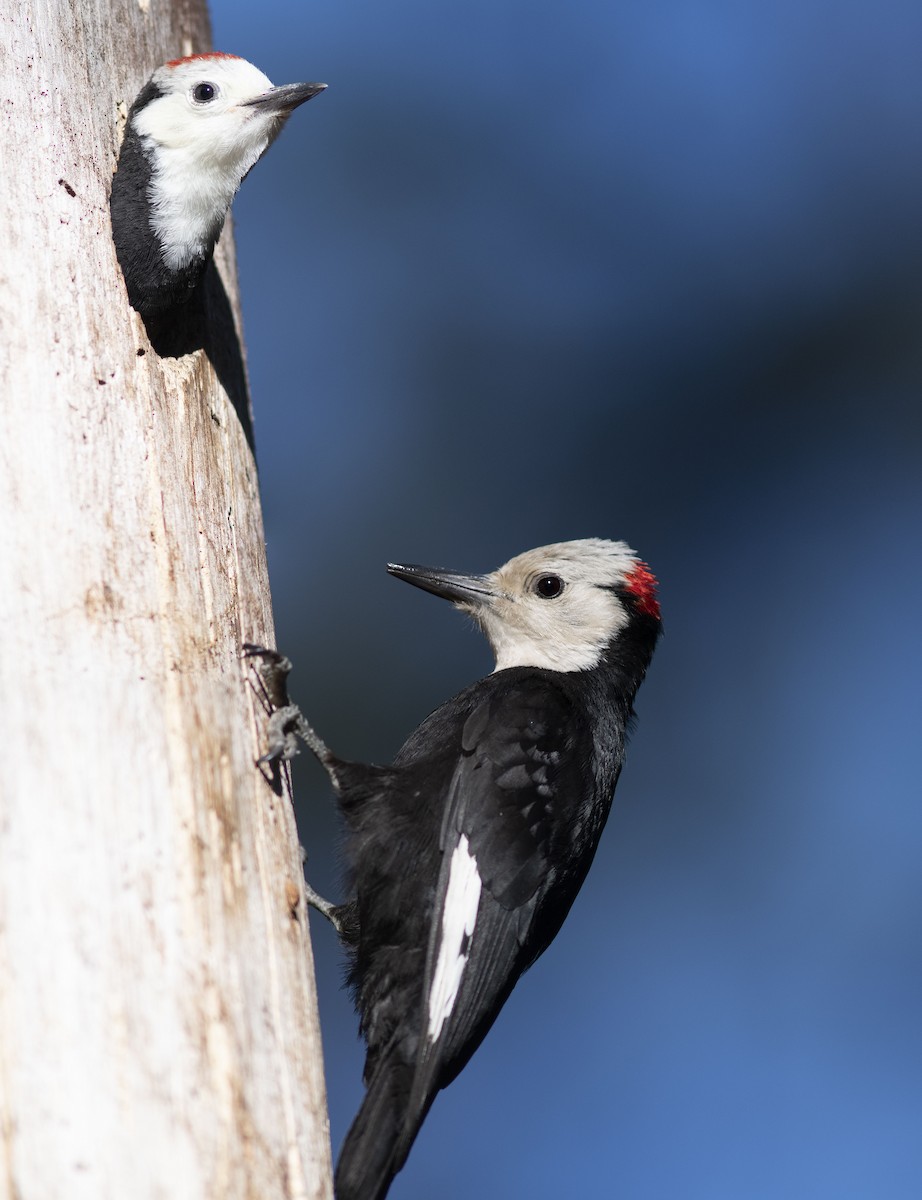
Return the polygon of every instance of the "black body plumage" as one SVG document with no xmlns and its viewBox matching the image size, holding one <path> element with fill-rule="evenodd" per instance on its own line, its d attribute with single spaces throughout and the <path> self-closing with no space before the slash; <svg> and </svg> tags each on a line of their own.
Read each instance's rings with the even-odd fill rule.
<svg viewBox="0 0 922 1200">
<path fill-rule="evenodd" d="M 453 600 L 480 621 L 497 651 L 499 668 L 438 708 L 410 735 L 389 768 L 345 762 L 326 749 L 306 723 L 302 732 L 332 778 L 345 826 L 355 899 L 337 908 L 317 898 L 318 906 L 337 923 L 351 958 L 349 977 L 366 1044 L 365 1098 L 340 1152 L 335 1179 L 336 1200 L 382 1200 L 401 1166 L 437 1093 L 459 1074 L 485 1036 L 522 973 L 543 953 L 558 932 L 592 864 L 620 774 L 635 693 L 646 672 L 661 628 L 651 575 L 621 543 L 590 541 L 555 545 L 520 556 L 490 576 L 462 576 L 419 568 L 390 568 L 392 573 Z M 550 579 L 572 588 L 572 600 L 542 599 Z M 592 663 L 580 669 L 549 669 L 545 659 Z M 546 646 L 547 613 L 561 643 Z M 281 735 L 282 719 L 269 758 L 283 754 Z M 503 656 L 537 661 L 502 668 Z"/>
<path fill-rule="evenodd" d="M 452 1082 L 480 1044 L 522 973 L 541 955 L 559 931 L 593 860 L 623 761 L 627 715 L 617 675 L 602 667 L 587 677 L 516 667 L 481 680 L 435 711 L 407 741 L 388 772 L 343 764 L 336 772 L 341 780 L 340 806 L 348 827 L 347 851 L 357 885 L 356 914 L 360 934 L 350 976 L 368 1050 L 364 1079 L 369 1092 L 343 1146 L 336 1173 L 337 1200 L 377 1200 L 401 1166 L 437 1092 Z M 426 1006 L 434 968 L 435 946 L 452 853 L 464 834 L 484 883 L 469 957 L 453 1011 L 434 1044 L 426 1039 Z"/>
</svg>

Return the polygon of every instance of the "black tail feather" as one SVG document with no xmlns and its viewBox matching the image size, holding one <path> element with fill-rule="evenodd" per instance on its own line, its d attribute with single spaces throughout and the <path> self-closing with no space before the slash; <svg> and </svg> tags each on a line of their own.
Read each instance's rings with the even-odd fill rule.
<svg viewBox="0 0 922 1200">
<path fill-rule="evenodd" d="M 335 1200 L 383 1200 L 394 1177 L 404 1164 L 410 1146 L 422 1121 L 425 1111 L 412 1121 L 408 1120 L 407 1104 L 412 1084 L 413 1068 L 386 1059 L 379 1066 L 341 1149 L 335 1175 Z"/>
</svg>

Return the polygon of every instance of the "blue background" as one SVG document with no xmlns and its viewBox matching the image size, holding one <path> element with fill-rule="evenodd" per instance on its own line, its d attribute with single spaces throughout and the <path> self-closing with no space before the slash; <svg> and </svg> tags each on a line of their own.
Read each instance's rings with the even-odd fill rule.
<svg viewBox="0 0 922 1200">
<path fill-rule="evenodd" d="M 215 45 L 253 59 L 276 83 L 322 78 L 331 89 L 300 112 L 244 186 L 234 209 L 279 645 L 296 659 L 292 690 L 324 737 L 345 757 L 385 761 L 431 707 L 492 666 L 484 643 L 449 606 L 386 577 L 387 558 L 486 571 L 529 546 L 585 535 L 628 539 L 660 576 L 666 635 L 639 699 L 639 725 L 596 865 L 558 941 L 519 987 L 473 1063 L 437 1103 L 392 1194 L 394 1200 L 611 1196 L 623 1200 L 898 1200 L 922 1197 L 922 789 L 920 783 L 922 252 L 922 12 L 916 0 L 713 2 L 318 0 L 308 4 L 214 0 Z M 360 1100 L 361 1050 L 332 932 L 313 921 L 335 1150 Z M 336 896 L 335 819 L 322 772 L 304 763 L 295 779 L 312 883 Z"/>
</svg>

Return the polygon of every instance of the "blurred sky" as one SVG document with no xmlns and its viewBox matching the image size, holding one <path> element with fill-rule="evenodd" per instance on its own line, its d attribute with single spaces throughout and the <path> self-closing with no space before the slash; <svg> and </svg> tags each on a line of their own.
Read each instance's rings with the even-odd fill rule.
<svg viewBox="0 0 922 1200">
<path fill-rule="evenodd" d="M 429 709 L 492 666 L 484 643 L 448 606 L 385 576 L 387 558 L 486 571 L 529 546 L 586 535 L 627 539 L 660 576 L 666 634 L 639 698 L 639 725 L 595 868 L 560 938 L 520 986 L 470 1067 L 436 1102 L 392 1200 L 595 1197 L 642 1200 L 917 1200 L 922 1194 L 922 793 L 920 778 L 922 427 L 922 11 L 917 0 L 487 2 L 212 0 L 216 46 L 251 58 L 278 83 L 321 78 L 331 89 L 302 110 L 244 186 L 234 208 L 278 640 L 297 663 L 291 689 L 323 736 L 345 757 L 385 761 Z M 361 1099 L 361 1051 L 333 934 L 313 922 L 335 1151 Z M 299 818 L 314 886 L 337 895 L 333 811 L 321 771 L 307 763 L 298 772 Z"/>
</svg>

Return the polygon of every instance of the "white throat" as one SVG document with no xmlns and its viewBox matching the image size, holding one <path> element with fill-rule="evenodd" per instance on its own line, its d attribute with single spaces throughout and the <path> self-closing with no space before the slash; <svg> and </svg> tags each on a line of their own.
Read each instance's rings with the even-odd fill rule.
<svg viewBox="0 0 922 1200">
<path fill-rule="evenodd" d="M 494 672 L 515 667 L 531 667 L 563 672 L 590 670 L 598 666 L 609 641 L 609 637 L 591 639 L 584 636 L 567 636 L 567 631 L 555 627 L 538 640 L 529 632 L 519 631 L 504 624 L 482 621 L 493 648 L 496 660 Z"/>
<path fill-rule="evenodd" d="M 203 163 L 191 147 L 163 147 L 146 138 L 149 157 L 153 167 L 149 188 L 152 226 L 162 248 L 165 263 L 172 270 L 181 269 L 207 253 L 220 232 L 228 210 L 245 172 L 230 171 L 215 161 Z M 254 151 L 249 167 L 255 163 L 263 151 L 263 145 Z"/>
<path fill-rule="evenodd" d="M 495 671 L 516 667 L 532 667 L 564 672 L 591 670 L 599 665 L 607 648 L 629 620 L 627 612 L 612 593 L 601 589 L 583 589 L 576 603 L 569 603 L 569 596 L 557 602 L 521 598 L 500 600 L 495 606 L 474 613 L 490 643 L 496 658 Z"/>
</svg>

